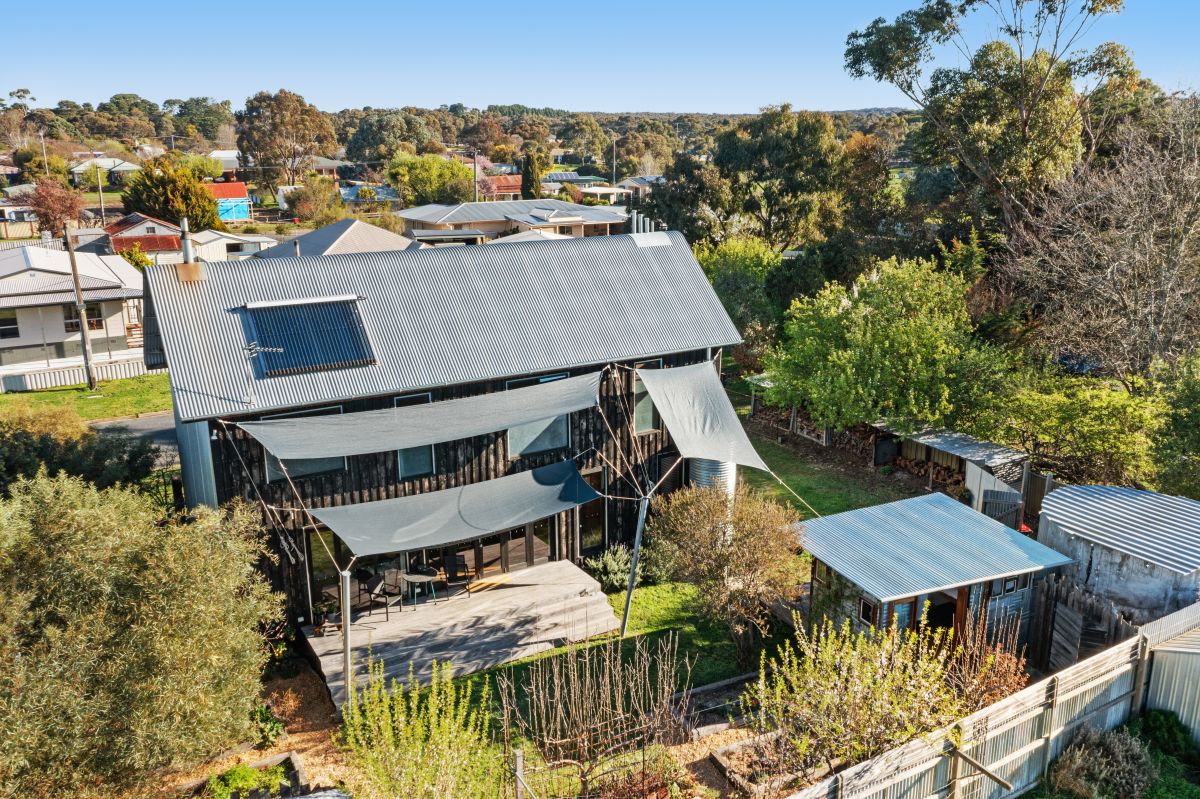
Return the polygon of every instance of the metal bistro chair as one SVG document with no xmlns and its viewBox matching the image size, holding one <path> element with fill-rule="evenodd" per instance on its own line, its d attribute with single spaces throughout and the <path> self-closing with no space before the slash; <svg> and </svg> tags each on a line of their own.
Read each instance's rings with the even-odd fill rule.
<svg viewBox="0 0 1200 799">
<path fill-rule="evenodd" d="M 400 604 L 402 612 L 403 593 L 394 593 L 388 585 L 386 574 L 373 577 L 360 587 L 357 604 L 365 597 L 367 606 L 366 615 L 371 617 L 377 605 L 382 605 L 385 613 L 385 622 L 389 617 L 390 607 L 395 604 Z"/>
<path fill-rule="evenodd" d="M 462 586 L 464 592 L 469 598 L 470 594 L 469 585 L 472 578 L 467 566 L 466 558 L 460 554 L 454 554 L 445 557 L 443 565 L 447 595 L 450 596 L 450 587 L 455 586 Z"/>
</svg>

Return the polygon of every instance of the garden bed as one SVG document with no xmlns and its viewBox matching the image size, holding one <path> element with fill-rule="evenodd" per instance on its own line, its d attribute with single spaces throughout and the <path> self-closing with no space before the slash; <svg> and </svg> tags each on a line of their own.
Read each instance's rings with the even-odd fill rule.
<svg viewBox="0 0 1200 799">
<path fill-rule="evenodd" d="M 795 790 L 814 784 L 827 777 L 832 771 L 827 768 L 818 769 L 806 778 L 799 774 L 791 773 L 772 775 L 771 770 L 774 763 L 764 759 L 763 746 L 778 737 L 779 732 L 771 732 L 756 736 L 716 749 L 710 753 L 710 758 L 718 770 L 731 784 L 750 797 L 774 796 L 785 790 Z"/>
<path fill-rule="evenodd" d="M 279 791 L 269 791 L 264 789 L 252 790 L 246 792 L 234 791 L 230 794 L 238 799 L 283 799 L 308 793 L 309 788 L 306 776 L 298 754 L 292 750 L 246 764 L 241 764 L 211 777 L 194 781 L 180 787 L 180 794 L 203 797 L 215 795 L 209 788 L 210 784 L 227 774 L 250 770 L 265 773 L 278 767 L 282 767 L 283 783 Z"/>
<path fill-rule="evenodd" d="M 689 692 L 687 716 L 685 722 L 692 740 L 696 740 L 741 725 L 742 718 L 739 699 L 747 684 L 758 678 L 758 672 L 751 672 L 694 688 Z"/>
</svg>

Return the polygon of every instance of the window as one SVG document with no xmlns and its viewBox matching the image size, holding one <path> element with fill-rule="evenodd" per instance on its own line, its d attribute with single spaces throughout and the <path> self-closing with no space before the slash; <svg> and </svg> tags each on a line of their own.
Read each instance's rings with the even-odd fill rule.
<svg viewBox="0 0 1200 799">
<path fill-rule="evenodd" d="M 813 566 L 813 580 L 818 584 L 828 584 L 830 576 L 828 566 L 820 561 L 814 559 Z"/>
<path fill-rule="evenodd" d="M 1005 579 L 1004 584 L 1004 594 L 1009 594 L 1014 593 L 1017 589 L 1018 581 L 1016 577 Z"/>
<path fill-rule="evenodd" d="M 104 330 L 104 321 L 101 304 L 97 303 L 85 303 L 85 309 L 88 320 L 88 330 Z M 74 305 L 69 304 L 63 306 L 64 330 L 68 333 L 78 333 L 80 329 L 78 313 Z"/>
<path fill-rule="evenodd" d="M 915 604 L 916 600 L 912 599 L 892 604 L 892 625 L 898 629 L 908 629 L 912 626 L 914 615 Z"/>
<path fill-rule="evenodd" d="M 15 309 L 5 309 L 0 311 L 0 339 L 5 339 L 20 338 L 20 333 L 17 317 L 17 313 Z"/>
<path fill-rule="evenodd" d="M 565 448 L 570 445 L 569 415 L 563 415 L 558 417 L 532 422 L 509 428 L 508 433 L 508 453 L 510 459 L 545 451 Z M 566 378 L 566 373 L 545 376 L 510 380 L 506 382 L 506 390 L 547 383 Z"/>
<path fill-rule="evenodd" d="M 146 225 L 144 235 L 155 235 L 157 231 L 156 230 L 156 226 L 150 225 Z"/>
<path fill-rule="evenodd" d="M 262 350 L 259 360 L 266 377 L 314 372 L 368 365 L 376 363 L 354 296 L 321 299 L 247 304 L 245 308 L 249 316 L 248 343 L 256 343 Z"/>
<path fill-rule="evenodd" d="M 633 425 L 635 434 L 640 434 L 657 431 L 659 427 L 659 418 L 649 393 L 640 379 L 635 376 L 634 381 L 634 416 Z M 635 369 L 662 369 L 662 359 L 635 363 Z"/>
<path fill-rule="evenodd" d="M 432 444 L 397 450 L 399 479 L 406 479 L 431 474 L 435 472 L 433 448 Z M 425 393 L 394 398 L 394 407 L 398 408 L 430 403 L 432 399 L 430 393 Z"/>
<path fill-rule="evenodd" d="M 873 625 L 876 623 L 876 618 L 877 606 L 870 600 L 865 597 L 859 597 L 859 620 L 866 624 Z"/>
<path fill-rule="evenodd" d="M 300 477 L 342 470 L 346 464 L 345 457 L 328 457 L 330 458 L 288 459 L 284 462 L 288 474 L 294 479 Z M 343 409 L 340 405 L 317 409 L 264 416 L 262 420 L 341 414 Z M 266 476 L 268 481 L 272 482 L 286 479 L 279 460 L 268 451 L 266 451 Z"/>
<path fill-rule="evenodd" d="M 569 225 L 558 225 L 557 232 L 561 235 L 565 235 L 569 236 L 572 235 L 573 228 Z"/>
</svg>

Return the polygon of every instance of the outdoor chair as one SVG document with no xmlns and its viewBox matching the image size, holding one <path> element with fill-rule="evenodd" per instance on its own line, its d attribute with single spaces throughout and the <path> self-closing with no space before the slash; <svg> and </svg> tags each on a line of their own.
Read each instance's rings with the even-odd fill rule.
<svg viewBox="0 0 1200 799">
<path fill-rule="evenodd" d="M 386 580 L 386 575 L 380 575 L 370 579 L 360 587 L 357 605 L 365 598 L 366 604 L 366 615 L 372 615 L 377 605 L 382 605 L 385 615 L 385 622 L 389 617 L 390 606 L 399 603 L 402 611 L 403 595 L 392 591 Z"/>
<path fill-rule="evenodd" d="M 451 586 L 462 586 L 465 593 L 470 596 L 469 584 L 472 577 L 467 567 L 466 558 L 460 554 L 446 556 L 443 565 L 447 595 Z"/>
</svg>

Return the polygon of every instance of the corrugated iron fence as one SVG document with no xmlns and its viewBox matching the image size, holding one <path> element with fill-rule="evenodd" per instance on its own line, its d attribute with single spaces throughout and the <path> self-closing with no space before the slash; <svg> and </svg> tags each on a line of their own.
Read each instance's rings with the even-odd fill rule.
<svg viewBox="0 0 1200 799">
<path fill-rule="evenodd" d="M 1141 628 L 1138 637 L 1119 644 L 1074 665 L 936 733 L 910 743 L 792 794 L 788 799 L 909 799 L 1006 799 L 1032 788 L 1082 725 L 1110 730 L 1124 723 L 1144 702 L 1148 681 L 1148 661 L 1154 646 L 1200 626 L 1200 602 Z M 991 775 L 1010 784 L 1005 786 Z"/>
<path fill-rule="evenodd" d="M 31 391 L 86 383 L 85 371 L 81 365 L 67 368 L 42 370 L 0 376 L 0 393 Z M 141 358 L 133 358 L 113 361 L 101 361 L 94 364 L 94 372 L 97 380 L 104 381 L 150 374 L 164 373 L 166 369 L 147 370 Z"/>
</svg>

